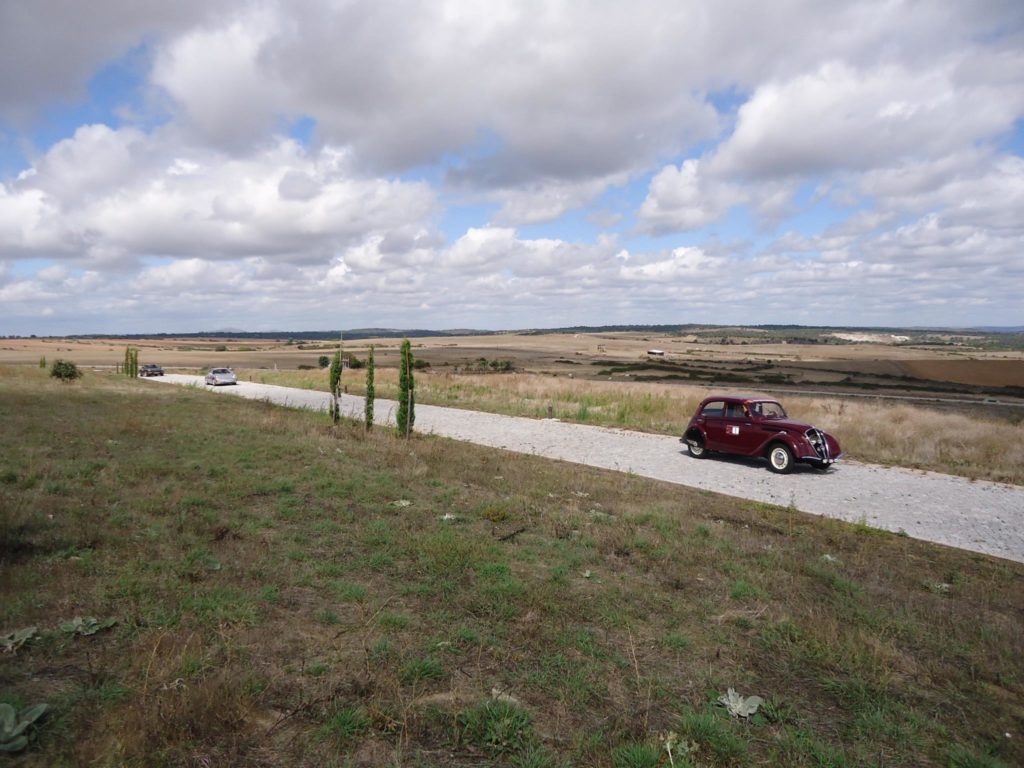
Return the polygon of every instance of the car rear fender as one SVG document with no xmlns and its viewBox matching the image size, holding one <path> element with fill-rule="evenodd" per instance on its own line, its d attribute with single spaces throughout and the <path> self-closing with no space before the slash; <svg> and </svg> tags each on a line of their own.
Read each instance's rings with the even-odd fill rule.
<svg viewBox="0 0 1024 768">
<path fill-rule="evenodd" d="M 707 440 L 702 430 L 695 426 L 692 426 L 685 432 L 680 442 L 686 442 L 689 440 L 699 440 L 706 445 Z"/>
</svg>

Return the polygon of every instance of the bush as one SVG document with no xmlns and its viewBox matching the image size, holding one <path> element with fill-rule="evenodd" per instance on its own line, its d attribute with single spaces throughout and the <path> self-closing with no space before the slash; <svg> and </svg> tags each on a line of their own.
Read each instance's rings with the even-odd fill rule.
<svg viewBox="0 0 1024 768">
<path fill-rule="evenodd" d="M 318 365 L 320 369 L 327 368 L 330 364 L 330 357 L 326 355 L 321 355 L 318 359 Z"/>
<path fill-rule="evenodd" d="M 68 382 L 80 378 L 82 374 L 77 365 L 70 361 L 58 359 L 53 365 L 50 372 L 51 377 L 57 378 L 64 382 Z"/>
<path fill-rule="evenodd" d="M 430 367 L 430 363 L 425 360 L 417 358 L 413 362 L 413 366 L 415 370 L 422 370 Z"/>
</svg>

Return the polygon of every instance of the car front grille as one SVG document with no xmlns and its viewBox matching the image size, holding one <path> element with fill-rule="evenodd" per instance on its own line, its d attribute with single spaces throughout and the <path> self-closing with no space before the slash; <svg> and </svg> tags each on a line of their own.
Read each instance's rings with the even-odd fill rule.
<svg viewBox="0 0 1024 768">
<path fill-rule="evenodd" d="M 819 429 L 812 427 L 806 431 L 805 435 L 819 457 L 823 461 L 831 461 L 831 455 L 829 445 L 824 433 Z"/>
</svg>

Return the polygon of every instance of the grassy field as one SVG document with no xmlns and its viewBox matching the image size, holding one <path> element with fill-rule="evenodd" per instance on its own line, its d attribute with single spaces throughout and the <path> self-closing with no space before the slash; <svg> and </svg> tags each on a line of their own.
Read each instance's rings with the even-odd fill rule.
<svg viewBox="0 0 1024 768">
<path fill-rule="evenodd" d="M 814 397 L 771 394 L 781 399 L 793 416 L 838 435 L 848 459 L 948 473 L 978 479 L 1024 485 L 1024 410 L 1009 411 L 1003 420 L 975 413 L 965 414 L 912 405 L 837 397 Z M 418 402 L 532 417 L 546 417 L 549 412 L 559 419 L 681 436 L 700 399 L 718 389 L 669 384 L 591 381 L 530 374 L 455 374 L 442 370 L 416 374 Z M 272 371 L 239 369 L 239 375 L 252 381 L 321 390 L 329 389 L 326 371 Z M 397 396 L 397 371 L 378 367 L 376 374 L 377 396 L 391 399 Z M 346 371 L 343 380 L 352 394 L 363 394 L 364 371 Z"/>
<path fill-rule="evenodd" d="M 330 427 L 323 416 L 94 374 L 70 386 L 51 381 L 38 368 L 0 368 L 0 636 L 0 701 L 20 711 L 41 702 L 50 706 L 14 765 L 187 766 L 651 766 L 682 766 L 942 766 L 992 768 L 1024 763 L 1024 566 L 777 508 L 620 475 L 419 436 L 409 441 L 350 425 Z M 730 689 L 765 700 L 750 719 L 734 718 L 716 701 Z"/>
</svg>

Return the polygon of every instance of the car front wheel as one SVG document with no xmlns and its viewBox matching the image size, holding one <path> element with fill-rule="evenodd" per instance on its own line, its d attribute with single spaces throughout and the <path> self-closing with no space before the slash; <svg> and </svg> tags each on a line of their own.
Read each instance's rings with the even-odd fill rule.
<svg viewBox="0 0 1024 768">
<path fill-rule="evenodd" d="M 770 447 L 768 454 L 769 469 L 775 473 L 786 474 L 792 472 L 794 464 L 793 454 L 788 447 L 780 443 L 776 443 Z"/>
</svg>

